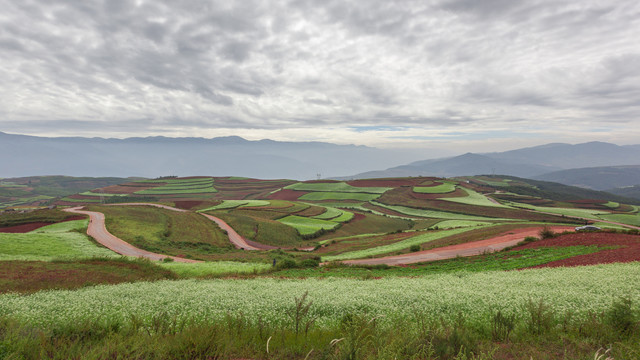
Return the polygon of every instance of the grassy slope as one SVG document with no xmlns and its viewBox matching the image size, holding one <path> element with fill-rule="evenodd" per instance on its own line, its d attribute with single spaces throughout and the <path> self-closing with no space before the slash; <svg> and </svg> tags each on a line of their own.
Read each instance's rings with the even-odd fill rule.
<svg viewBox="0 0 640 360">
<path fill-rule="evenodd" d="M 70 221 L 41 228 L 30 233 L 22 234 L 10 234 L 0 233 L 0 260 L 38 260 L 67 259 L 93 257 L 105 257 L 116 256 L 116 254 L 106 248 L 100 247 L 91 242 L 83 232 L 89 222 L 86 220 L 80 220 L 76 221 Z"/>
<path fill-rule="evenodd" d="M 142 206 L 100 206 L 89 209 L 105 213 L 107 229 L 116 236 L 136 246 L 147 250 L 170 255 L 188 256 L 206 259 L 217 253 L 226 252 L 229 247 L 229 242 L 227 237 L 213 222 L 198 214 L 192 213 L 181 213 L 169 210 Z"/>
</svg>

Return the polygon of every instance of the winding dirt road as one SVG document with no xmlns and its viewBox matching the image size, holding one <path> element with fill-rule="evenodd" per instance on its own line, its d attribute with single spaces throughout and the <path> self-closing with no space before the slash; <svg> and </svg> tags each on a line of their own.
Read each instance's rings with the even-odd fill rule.
<svg viewBox="0 0 640 360">
<path fill-rule="evenodd" d="M 533 228 L 527 228 L 517 229 L 496 237 L 484 240 L 443 247 L 434 249 L 393 256 L 389 256 L 372 259 L 346 260 L 341 262 L 346 264 L 361 265 L 378 265 L 382 264 L 391 265 L 401 265 L 424 262 L 454 258 L 459 256 L 464 257 L 478 255 L 488 252 L 492 252 L 499 251 L 507 247 L 513 246 L 524 240 L 525 237 L 538 235 L 542 227 L 537 227 Z M 555 232 L 574 231 L 574 227 L 564 226 L 554 226 L 549 228 Z"/>
<path fill-rule="evenodd" d="M 83 207 L 75 207 L 73 208 L 62 209 L 64 211 L 78 214 L 89 215 L 90 221 L 87 232 L 87 234 L 91 236 L 101 244 L 115 252 L 124 256 L 141 257 L 153 260 L 162 260 L 168 257 L 177 262 L 194 263 L 202 261 L 200 261 L 165 255 L 151 252 L 137 248 L 121 239 L 108 232 L 105 226 L 105 217 L 102 213 L 84 210 L 79 210 Z"/>
</svg>

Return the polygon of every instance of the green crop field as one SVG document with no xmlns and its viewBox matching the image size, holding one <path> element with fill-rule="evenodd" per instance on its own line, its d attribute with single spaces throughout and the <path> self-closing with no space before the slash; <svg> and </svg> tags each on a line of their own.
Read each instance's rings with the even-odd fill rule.
<svg viewBox="0 0 640 360">
<path fill-rule="evenodd" d="M 180 189 L 176 189 L 170 188 L 166 189 L 162 187 L 138 191 L 133 194 L 140 195 L 176 195 L 193 194 L 197 194 L 216 193 L 219 191 L 212 186 L 197 188 Z"/>
<path fill-rule="evenodd" d="M 324 220 L 304 217 L 293 215 L 291 215 L 277 220 L 281 223 L 292 227 L 296 229 L 302 235 L 311 235 L 316 233 L 321 230 L 329 230 L 334 229 L 340 223 Z"/>
<path fill-rule="evenodd" d="M 380 194 L 370 193 L 346 192 L 311 192 L 299 197 L 299 200 L 311 201 L 334 200 L 349 200 L 368 201 L 373 200 L 381 196 Z"/>
<path fill-rule="evenodd" d="M 203 209 L 197 211 L 200 212 L 204 212 L 214 210 L 219 210 L 236 208 L 241 207 L 258 207 L 270 205 L 270 201 L 264 200 L 224 200 L 223 202 L 217 205 Z"/>
<path fill-rule="evenodd" d="M 454 184 L 448 183 L 442 183 L 442 184 L 434 186 L 424 187 L 415 187 L 414 186 L 413 191 L 417 193 L 438 194 L 448 193 L 452 192 L 456 190 L 456 186 Z"/>
<path fill-rule="evenodd" d="M 409 248 L 413 245 L 421 245 L 425 243 L 446 237 L 463 233 L 472 230 L 469 228 L 457 228 L 459 229 L 454 229 L 438 231 L 429 231 L 392 244 L 386 245 L 355 251 L 343 253 L 338 255 L 325 256 L 321 257 L 323 261 L 333 261 L 363 258 L 386 254 L 397 251 Z"/>
<path fill-rule="evenodd" d="M 445 219 L 450 219 L 479 221 L 498 220 L 505 221 L 509 221 L 512 219 L 503 219 L 469 215 L 446 212 L 442 211 L 419 209 L 412 208 L 403 206 L 393 205 L 388 205 L 377 202 L 370 202 L 375 205 L 395 211 L 399 213 L 411 216 L 428 218 Z"/>
<path fill-rule="evenodd" d="M 336 208 L 330 207 L 326 207 L 324 213 L 313 217 L 315 218 L 325 220 L 329 220 L 341 216 L 344 212 L 341 210 Z"/>
<path fill-rule="evenodd" d="M 463 197 L 443 198 L 443 200 L 464 204 L 479 206 L 498 207 L 505 208 L 509 208 L 511 207 L 498 203 L 494 202 L 489 199 L 485 196 L 477 192 L 470 189 L 464 188 L 460 188 L 467 193 L 467 196 Z"/>
<path fill-rule="evenodd" d="M 169 270 L 183 277 L 203 277 L 224 275 L 247 274 L 259 273 L 272 268 L 272 264 L 249 262 L 219 261 L 213 261 L 215 262 L 191 263 L 179 263 L 175 262 L 163 263 L 159 263 L 160 266 Z"/>
<path fill-rule="evenodd" d="M 634 226 L 640 226 L 640 214 L 618 214 L 602 215 L 601 213 L 598 217 L 604 220 L 612 221 L 621 223 Z"/>
<path fill-rule="evenodd" d="M 538 206 L 522 203 L 507 202 L 512 206 L 517 207 L 534 210 L 542 212 L 550 213 L 567 216 L 584 218 L 597 219 L 601 218 L 601 215 L 607 215 L 612 213 L 602 210 L 577 209 L 571 208 L 566 208 L 546 207 Z"/>
<path fill-rule="evenodd" d="M 334 183 L 298 183 L 284 187 L 287 189 L 312 192 L 337 192 L 364 193 L 381 194 L 391 189 L 386 187 L 355 187 L 343 182 L 338 182 Z"/>
<path fill-rule="evenodd" d="M 79 220 L 75 221 L 70 221 L 43 227 L 29 233 L 0 233 L 0 260 L 38 260 L 47 261 L 55 259 L 67 259 L 97 257 L 109 257 L 118 256 L 113 252 L 103 247 L 99 247 L 89 240 L 81 231 L 87 228 L 88 220 Z"/>
</svg>

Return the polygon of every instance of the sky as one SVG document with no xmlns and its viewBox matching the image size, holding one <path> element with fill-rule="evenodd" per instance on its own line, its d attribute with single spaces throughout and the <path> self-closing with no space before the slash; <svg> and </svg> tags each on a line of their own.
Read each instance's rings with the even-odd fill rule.
<svg viewBox="0 0 640 360">
<path fill-rule="evenodd" d="M 452 151 L 498 151 L 554 142 L 606 141 L 622 145 L 640 143 L 640 3 L 636 0 L 523 0 L 345 1 L 317 0 L 267 1 L 159 1 L 0 0 L 0 132 L 45 136 L 93 136 L 122 138 L 136 136 L 213 137 L 235 135 L 254 140 L 266 138 L 284 141 L 322 141 L 390 148 L 440 148 Z"/>
</svg>

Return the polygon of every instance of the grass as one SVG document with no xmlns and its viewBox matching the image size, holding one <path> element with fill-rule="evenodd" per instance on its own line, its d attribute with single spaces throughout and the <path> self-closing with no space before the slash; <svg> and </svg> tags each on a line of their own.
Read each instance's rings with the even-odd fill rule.
<svg viewBox="0 0 640 360">
<path fill-rule="evenodd" d="M 304 195 L 298 198 L 299 200 L 310 201 L 335 200 L 348 200 L 369 201 L 378 198 L 381 194 L 371 193 L 345 192 L 311 192 Z"/>
<path fill-rule="evenodd" d="M 322 230 L 331 230 L 338 226 L 337 222 L 311 218 L 304 217 L 293 215 L 291 215 L 277 220 L 283 224 L 290 226 L 294 228 L 302 235 L 312 235 L 317 233 Z"/>
<path fill-rule="evenodd" d="M 171 271 L 162 269 L 149 261 L 121 257 L 117 258 L 96 258 L 80 260 L 30 261 L 0 261 L 0 293 L 12 292 L 23 293 L 32 293 L 43 290 L 65 289 L 69 290 L 101 284 L 113 284 L 138 281 L 152 281 L 164 279 L 173 279 L 177 276 Z"/>
<path fill-rule="evenodd" d="M 479 221 L 461 220 L 445 220 L 441 221 L 434 225 L 441 229 L 446 229 L 462 227 L 467 227 L 478 226 L 491 225 L 491 223 Z"/>
<path fill-rule="evenodd" d="M 463 204 L 479 206 L 496 207 L 508 208 L 510 207 L 499 203 L 493 202 L 484 195 L 470 189 L 464 188 L 460 188 L 467 193 L 467 196 L 463 197 L 445 198 L 441 199 L 444 200 Z"/>
<path fill-rule="evenodd" d="M 292 247 L 298 246 L 302 244 L 302 240 L 298 232 L 295 228 L 286 225 L 274 220 L 262 218 L 255 216 L 249 216 L 246 211 L 240 211 L 224 212 L 220 211 L 213 214 L 226 222 L 237 232 L 246 239 L 252 240 L 266 245 Z M 260 215 L 265 211 L 259 211 Z M 277 214 L 278 218 L 283 215 Z M 248 214 L 253 214 L 253 211 Z"/>
<path fill-rule="evenodd" d="M 394 205 L 387 205 L 382 203 L 376 202 L 371 202 L 372 204 L 388 209 L 395 211 L 399 213 L 411 216 L 428 218 L 447 219 L 467 220 L 476 221 L 498 220 L 507 221 L 512 219 L 503 219 L 469 215 L 448 212 L 433 210 L 429 210 L 412 208 L 404 206 Z"/>
<path fill-rule="evenodd" d="M 86 191 L 81 193 L 78 195 L 86 196 L 105 197 L 113 197 L 122 196 L 126 196 L 129 194 L 123 194 L 103 193 L 97 193 L 90 191 Z"/>
<path fill-rule="evenodd" d="M 158 265 L 182 277 L 207 277 L 225 275 L 248 274 L 253 274 L 265 271 L 272 268 L 272 264 L 258 263 L 226 261 L 216 261 L 214 262 L 192 263 L 178 263 L 176 262 L 160 263 Z"/>
<path fill-rule="evenodd" d="M 454 229 L 439 231 L 426 232 L 391 244 L 355 251 L 347 252 L 337 255 L 323 256 L 322 261 L 334 261 L 372 257 L 406 249 L 414 245 L 421 245 L 428 242 L 469 231 L 469 228 L 460 228 L 458 229 Z"/>
<path fill-rule="evenodd" d="M 157 188 L 138 191 L 133 194 L 140 195 L 172 195 L 193 194 L 216 193 L 219 191 L 212 186 L 211 187 L 188 189 L 166 189 L 162 187 Z"/>
<path fill-rule="evenodd" d="M 285 189 L 314 192 L 337 192 L 362 193 L 381 194 L 391 189 L 387 187 L 355 187 L 343 182 L 332 182 L 328 183 L 297 183 L 285 187 Z"/>
<path fill-rule="evenodd" d="M 148 206 L 102 206 L 100 207 L 91 207 L 90 210 L 98 211 L 105 214 L 106 226 L 109 232 L 137 247 L 150 251 L 169 255 L 207 259 L 214 259 L 210 255 L 228 251 L 230 244 L 226 235 L 213 222 L 198 214 L 189 212 L 179 212 Z"/>
<path fill-rule="evenodd" d="M 217 205 L 203 209 L 197 211 L 200 212 L 204 212 L 214 210 L 219 210 L 236 208 L 241 207 L 257 207 L 270 205 L 270 201 L 264 200 L 224 200 L 223 202 Z"/>
<path fill-rule="evenodd" d="M 336 208 L 330 207 L 325 207 L 325 212 L 319 215 L 313 217 L 315 218 L 324 220 L 328 220 L 339 217 L 340 216 L 344 213 L 342 210 Z"/>
<path fill-rule="evenodd" d="M 93 257 L 113 257 L 117 255 L 113 252 L 103 247 L 99 247 L 89 240 L 87 236 L 82 233 L 88 224 L 88 220 L 78 220 L 76 221 L 70 221 L 41 228 L 29 233 L 0 233 L 0 260 L 6 261 L 9 260 L 34 260 L 49 261 L 55 259 L 73 259 Z"/>
<path fill-rule="evenodd" d="M 636 226 L 640 226 L 640 214 L 611 214 L 609 215 L 598 215 L 598 217 L 605 220 L 617 222 L 629 225 Z"/>
<path fill-rule="evenodd" d="M 413 187 L 413 191 L 417 193 L 436 194 L 450 193 L 456 190 L 456 186 L 454 184 L 448 183 L 442 183 L 442 184 L 434 186 L 422 187 Z"/>
<path fill-rule="evenodd" d="M 391 266 L 387 267 L 365 266 L 329 266 L 318 269 L 284 269 L 268 275 L 298 278 L 329 277 L 343 277 L 354 278 L 373 277 L 418 276 L 463 272 L 503 271 L 521 269 L 581 255 L 589 254 L 608 249 L 607 247 L 587 246 L 573 246 L 569 247 L 552 247 L 498 252 L 470 257 L 462 257 L 419 264 L 413 264 L 408 267 L 401 267 Z"/>
</svg>

